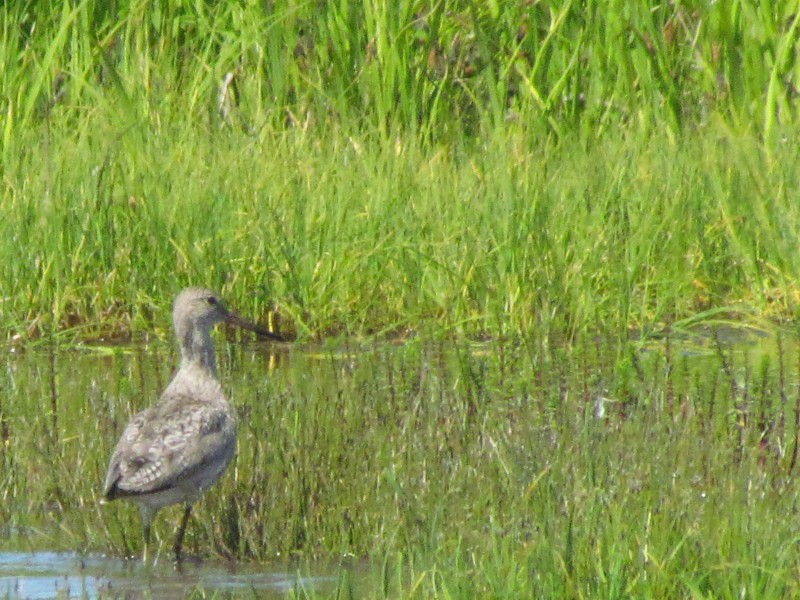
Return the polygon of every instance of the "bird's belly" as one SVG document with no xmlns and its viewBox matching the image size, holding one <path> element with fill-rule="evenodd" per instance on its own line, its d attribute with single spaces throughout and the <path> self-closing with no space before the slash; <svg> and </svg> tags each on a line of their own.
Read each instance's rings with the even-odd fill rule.
<svg viewBox="0 0 800 600">
<path fill-rule="evenodd" d="M 194 472 L 179 478 L 173 486 L 154 492 L 132 498 L 137 502 L 156 510 L 169 505 L 179 503 L 193 503 L 212 485 L 221 477 L 228 465 L 233 455 L 234 444 L 231 444 L 225 452 L 221 454 L 212 462 L 206 463 Z"/>
<path fill-rule="evenodd" d="M 200 490 L 190 490 L 183 487 L 174 487 L 145 495 L 132 497 L 131 499 L 138 503 L 146 506 L 152 510 L 157 510 L 173 504 L 180 503 L 194 502 L 200 494 Z"/>
</svg>

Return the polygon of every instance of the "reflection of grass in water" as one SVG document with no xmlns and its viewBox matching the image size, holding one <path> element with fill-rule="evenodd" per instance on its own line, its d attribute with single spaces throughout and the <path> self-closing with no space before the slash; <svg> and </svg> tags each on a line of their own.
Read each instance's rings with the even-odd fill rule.
<svg viewBox="0 0 800 600">
<path fill-rule="evenodd" d="M 713 355 L 683 355 L 677 341 L 640 351 L 595 340 L 565 350 L 540 339 L 511 343 L 380 346 L 365 354 L 347 352 L 330 361 L 298 352 L 280 357 L 271 371 L 268 358 L 229 346 L 222 359 L 227 383 L 241 414 L 239 453 L 231 470 L 199 505 L 186 542 L 188 551 L 265 561 L 289 559 L 334 562 L 370 558 L 374 567 L 372 585 L 389 593 L 469 597 L 503 595 L 566 597 L 726 595 L 791 596 L 798 592 L 793 572 L 791 459 L 796 443 L 796 344 L 768 339 L 741 352 L 719 347 Z M 51 375 L 46 352 L 12 357 L 5 372 L 2 413 L 5 429 L 1 518 L 12 533 L 3 546 L 137 553 L 141 548 L 141 528 L 135 509 L 124 505 L 100 507 L 95 502 L 109 452 L 131 410 L 153 400 L 171 370 L 163 347 L 105 357 L 69 351 L 54 354 L 55 376 Z M 176 514 L 164 510 L 155 531 L 168 547 Z M 57 420 L 49 413 L 51 381 L 55 384 Z M 608 398 L 603 419 L 596 416 L 597 397 Z"/>
</svg>

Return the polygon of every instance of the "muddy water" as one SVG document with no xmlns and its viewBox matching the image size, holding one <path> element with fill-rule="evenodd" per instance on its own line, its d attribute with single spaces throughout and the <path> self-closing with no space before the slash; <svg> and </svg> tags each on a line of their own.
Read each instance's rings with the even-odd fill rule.
<svg viewBox="0 0 800 600">
<path fill-rule="evenodd" d="M 289 592 L 316 593 L 325 594 L 335 588 L 341 574 L 328 574 L 320 566 L 318 574 L 306 576 L 296 573 L 240 564 L 226 564 L 208 561 L 195 564 L 187 563 L 178 568 L 168 561 L 145 565 L 140 561 L 111 558 L 98 555 L 81 556 L 71 553 L 42 552 L 28 553 L 0 552 L 0 597 L 34 599 L 57 598 L 157 598 L 161 599 L 184 598 L 195 593 L 199 597 L 212 595 L 219 598 L 284 598 Z"/>
</svg>

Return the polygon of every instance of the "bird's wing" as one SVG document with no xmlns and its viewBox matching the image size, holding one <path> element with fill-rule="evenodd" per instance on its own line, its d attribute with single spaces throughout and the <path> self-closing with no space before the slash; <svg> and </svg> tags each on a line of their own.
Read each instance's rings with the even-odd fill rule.
<svg viewBox="0 0 800 600">
<path fill-rule="evenodd" d="M 220 460 L 219 456 L 230 450 L 235 442 L 235 418 L 224 406 L 194 402 L 188 397 L 179 395 L 161 399 L 159 403 L 135 415 L 124 431 L 111 458 L 104 485 L 104 495 L 109 500 L 119 497 L 146 494 L 168 489 L 209 464 Z"/>
</svg>

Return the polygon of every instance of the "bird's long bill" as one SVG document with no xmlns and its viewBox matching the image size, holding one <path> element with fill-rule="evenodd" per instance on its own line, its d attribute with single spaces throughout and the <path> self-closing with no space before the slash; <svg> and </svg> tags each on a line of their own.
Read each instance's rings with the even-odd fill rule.
<svg viewBox="0 0 800 600">
<path fill-rule="evenodd" d="M 265 328 L 250 322 L 233 313 L 228 312 L 224 321 L 255 333 L 266 338 L 277 341 L 285 341 L 284 337 Z"/>
</svg>

